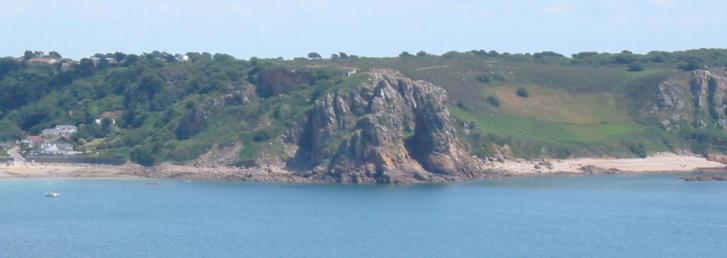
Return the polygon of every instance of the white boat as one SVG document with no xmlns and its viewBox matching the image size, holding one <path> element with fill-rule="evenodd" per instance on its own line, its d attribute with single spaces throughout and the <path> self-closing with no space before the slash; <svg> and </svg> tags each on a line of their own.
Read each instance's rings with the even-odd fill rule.
<svg viewBox="0 0 727 258">
<path fill-rule="evenodd" d="M 46 193 L 46 197 L 51 198 L 58 198 L 60 197 L 60 193 L 51 191 Z"/>
</svg>

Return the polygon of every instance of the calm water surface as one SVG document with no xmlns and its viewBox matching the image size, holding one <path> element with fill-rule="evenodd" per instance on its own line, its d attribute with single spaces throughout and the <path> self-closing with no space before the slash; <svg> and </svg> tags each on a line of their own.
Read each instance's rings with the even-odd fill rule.
<svg viewBox="0 0 727 258">
<path fill-rule="evenodd" d="M 148 180 L 0 180 L 0 257 L 480 257 L 484 256 L 537 257 L 567 256 L 584 257 L 712 257 L 727 256 L 727 182 L 687 183 L 675 179 L 675 175 L 524 178 L 447 185 L 405 186 L 273 185 L 269 184 L 163 181 L 151 186 Z M 62 193 L 60 199 L 48 199 L 44 195 L 49 189 Z"/>
</svg>

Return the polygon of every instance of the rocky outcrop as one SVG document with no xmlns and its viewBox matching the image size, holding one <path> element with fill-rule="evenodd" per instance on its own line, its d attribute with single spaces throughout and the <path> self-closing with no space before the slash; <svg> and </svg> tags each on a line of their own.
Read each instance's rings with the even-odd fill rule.
<svg viewBox="0 0 727 258">
<path fill-rule="evenodd" d="M 591 165 L 586 165 L 588 166 L 581 167 L 583 174 L 588 175 L 613 175 L 618 174 L 623 172 L 619 170 L 612 168 L 606 169 Z"/>
<path fill-rule="evenodd" d="M 704 126 L 711 123 L 724 129 L 727 128 L 727 102 L 725 98 L 727 94 L 727 73 L 723 70 L 699 70 L 680 73 L 660 83 L 654 93 L 654 98 L 645 102 L 642 114 L 659 119 L 662 127 L 668 130 L 678 121 L 685 121 L 695 126 Z"/>
<path fill-rule="evenodd" d="M 358 87 L 339 89 L 323 95 L 317 100 L 312 111 L 288 139 L 297 144 L 297 153 L 288 162 L 289 169 L 312 171 L 310 176 L 321 180 L 345 183 L 406 183 L 420 181 L 448 181 L 473 177 L 478 169 L 471 164 L 476 164 L 458 139 L 446 105 L 447 95 L 443 89 L 432 84 L 407 78 L 395 71 L 378 69 L 369 72 L 371 79 Z"/>
<path fill-rule="evenodd" d="M 204 112 L 199 108 L 195 108 L 191 110 L 181 119 L 175 132 L 178 139 L 188 139 L 200 132 L 206 125 Z"/>
<path fill-rule="evenodd" d="M 721 175 L 699 175 L 695 176 L 687 176 L 679 178 L 686 182 L 700 182 L 721 181 L 727 181 L 727 176 Z"/>
<path fill-rule="evenodd" d="M 252 76 L 254 84 L 258 86 L 257 92 L 262 97 L 269 97 L 288 92 L 302 85 L 311 84 L 315 81 L 312 73 L 308 71 L 283 68 L 273 68 L 260 71 Z"/>
</svg>

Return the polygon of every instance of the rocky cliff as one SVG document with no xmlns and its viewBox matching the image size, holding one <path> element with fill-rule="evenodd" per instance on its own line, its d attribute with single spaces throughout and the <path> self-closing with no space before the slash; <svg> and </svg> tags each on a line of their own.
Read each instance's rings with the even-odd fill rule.
<svg viewBox="0 0 727 258">
<path fill-rule="evenodd" d="M 407 78 L 396 71 L 377 69 L 371 71 L 369 81 L 354 87 L 338 89 L 323 95 L 315 101 L 314 107 L 297 128 L 291 132 L 287 141 L 297 149 L 294 157 L 287 161 L 288 169 L 299 171 L 319 180 L 346 183 L 403 183 L 421 181 L 447 181 L 474 177 L 478 169 L 475 162 L 458 138 L 446 106 L 447 94 L 443 89 L 432 84 Z"/>
<path fill-rule="evenodd" d="M 727 98 L 727 72 L 723 70 L 699 70 L 679 73 L 660 83 L 654 93 L 654 97 L 646 101 L 642 111 L 642 115 L 658 118 L 665 130 L 672 128 L 676 122 L 684 121 L 694 126 L 701 127 L 713 124 L 723 129 L 727 128 Z"/>
</svg>

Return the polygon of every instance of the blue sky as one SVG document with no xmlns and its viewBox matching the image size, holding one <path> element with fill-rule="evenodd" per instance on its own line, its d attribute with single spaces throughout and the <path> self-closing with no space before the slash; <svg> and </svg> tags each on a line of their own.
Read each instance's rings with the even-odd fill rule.
<svg viewBox="0 0 727 258">
<path fill-rule="evenodd" d="M 475 0 L 291 0 L 239 1 L 217 0 L 195 1 L 188 0 L 60 1 L 36 0 L 0 0 L 0 56 L 20 56 L 25 49 L 49 51 L 55 50 L 66 56 L 75 58 L 116 51 L 138 53 L 156 50 L 178 53 L 192 51 L 231 54 L 239 58 L 260 57 L 298 57 L 315 50 L 325 56 L 339 51 L 366 56 L 393 56 L 403 51 L 441 53 L 451 50 L 462 51 L 480 49 L 514 52 L 533 52 L 550 50 L 566 54 L 583 51 L 617 52 L 626 49 L 638 52 L 653 50 L 680 50 L 706 47 L 713 48 L 727 48 L 727 34 L 723 29 L 727 21 L 727 1 L 637 0 L 550 1 L 522 0 L 499 1 Z"/>
</svg>

